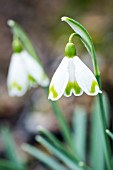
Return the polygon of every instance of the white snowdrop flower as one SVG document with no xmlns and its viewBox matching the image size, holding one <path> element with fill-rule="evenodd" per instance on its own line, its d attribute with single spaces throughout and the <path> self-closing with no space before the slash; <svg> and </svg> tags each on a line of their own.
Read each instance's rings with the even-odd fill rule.
<svg viewBox="0 0 113 170">
<path fill-rule="evenodd" d="M 49 80 L 47 76 L 46 76 L 42 67 L 27 51 L 23 50 L 19 52 L 14 52 L 12 55 L 10 64 L 9 69 L 7 81 L 8 91 L 10 96 L 23 96 L 26 92 L 28 88 L 32 87 L 36 87 L 37 85 L 38 84 L 44 87 L 48 86 L 49 82 Z"/>
<path fill-rule="evenodd" d="M 48 99 L 50 99 L 54 101 L 58 100 L 63 94 L 67 97 L 71 96 L 72 94 L 72 92 L 75 96 L 79 96 L 83 94 L 83 92 L 84 92 L 89 95 L 93 96 L 99 94 L 97 93 L 102 93 L 100 89 L 97 81 L 94 75 L 91 71 L 81 60 L 77 55 L 76 57 L 76 51 L 75 47 L 73 43 L 67 43 L 65 50 L 65 56 L 61 62 L 59 66 L 53 76 L 50 85 L 49 90 L 49 94 Z"/>
</svg>

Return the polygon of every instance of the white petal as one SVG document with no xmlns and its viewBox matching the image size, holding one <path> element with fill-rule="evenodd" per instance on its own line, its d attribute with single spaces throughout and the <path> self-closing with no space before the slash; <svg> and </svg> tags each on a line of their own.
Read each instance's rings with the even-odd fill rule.
<svg viewBox="0 0 113 170">
<path fill-rule="evenodd" d="M 78 84 L 75 77 L 75 67 L 73 63 L 73 59 L 71 58 L 69 58 L 68 70 L 69 72 L 69 80 L 67 85 L 65 91 L 64 95 L 67 97 L 70 97 L 72 94 L 72 92 L 75 96 L 79 96 L 83 94 L 83 92 L 79 85 Z"/>
<path fill-rule="evenodd" d="M 54 101 L 59 99 L 63 94 L 65 90 L 66 86 L 68 82 L 69 76 L 68 68 L 69 58 L 65 57 L 64 57 L 59 66 L 54 74 L 50 84 L 49 90 L 49 94 L 48 99 L 50 99 Z"/>
<path fill-rule="evenodd" d="M 11 58 L 11 60 L 9 68 L 8 76 L 7 81 L 8 91 L 10 96 L 23 96 L 26 92 L 28 87 L 27 84 L 28 86 L 27 77 L 27 73 L 25 69 L 24 65 L 21 59 L 21 53 L 14 53 Z"/>
<path fill-rule="evenodd" d="M 101 93 L 101 91 L 100 91 L 98 83 L 94 75 L 91 71 L 79 58 L 80 57 L 75 56 L 73 59 L 73 60 L 75 67 L 75 73 L 77 82 L 79 85 L 83 90 L 86 94 L 93 96 L 99 94 L 97 93 Z"/>
<path fill-rule="evenodd" d="M 25 66 L 28 72 L 28 75 L 32 77 L 34 80 L 35 81 L 39 84 L 42 86 L 48 86 L 49 82 L 49 80 L 47 76 L 46 76 L 42 67 L 35 59 L 32 59 L 34 58 L 30 56 L 29 53 L 28 53 L 25 51 L 23 51 L 22 55 L 23 61 L 25 64 Z M 34 84 L 31 83 L 31 87 L 32 86 L 36 85 L 34 81 Z"/>
</svg>

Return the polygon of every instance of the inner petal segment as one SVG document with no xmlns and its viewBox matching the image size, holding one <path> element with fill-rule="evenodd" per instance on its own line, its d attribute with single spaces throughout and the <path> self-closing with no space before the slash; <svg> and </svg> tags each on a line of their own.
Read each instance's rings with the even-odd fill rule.
<svg viewBox="0 0 113 170">
<path fill-rule="evenodd" d="M 76 81 L 72 82 L 69 81 L 67 85 L 65 90 L 65 94 L 63 94 L 67 97 L 71 96 L 72 94 L 72 93 L 76 96 L 78 96 L 82 94 L 82 90 Z"/>
<path fill-rule="evenodd" d="M 64 95 L 67 97 L 71 96 L 72 94 L 72 92 L 75 96 L 79 96 L 82 95 L 83 91 L 82 90 L 78 84 L 75 77 L 75 68 L 73 62 L 73 61 L 70 57 L 69 61 L 70 59 L 68 67 L 69 75 L 69 80 L 67 86 L 66 86 Z"/>
</svg>

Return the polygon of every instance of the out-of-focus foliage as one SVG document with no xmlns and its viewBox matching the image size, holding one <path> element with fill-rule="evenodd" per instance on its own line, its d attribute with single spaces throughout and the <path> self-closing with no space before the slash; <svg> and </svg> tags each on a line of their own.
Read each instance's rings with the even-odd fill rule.
<svg viewBox="0 0 113 170">
<path fill-rule="evenodd" d="M 4 127 L 3 127 L 1 131 L 4 145 L 6 155 L 8 160 L 1 160 L 0 158 L 0 169 L 5 170 L 15 170 L 13 169 L 22 170 L 26 170 L 26 168 L 21 157 L 20 156 L 16 147 L 16 145 L 12 135 L 9 129 L 10 128 Z"/>
<path fill-rule="evenodd" d="M 68 146 L 65 144 L 60 143 L 56 137 L 46 130 L 42 128 L 39 128 L 40 136 L 36 136 L 36 140 L 46 148 L 47 148 L 50 153 L 54 154 L 57 159 L 62 161 L 66 166 L 67 167 L 72 170 L 75 169 L 79 170 L 84 169 L 89 170 L 90 168 L 85 165 L 83 161 L 80 161 L 77 159 L 79 156 L 80 160 L 87 160 L 86 148 L 88 147 L 87 144 L 87 140 L 90 147 L 88 152 L 87 150 L 87 153 L 91 152 L 88 158 L 90 161 L 90 163 L 88 162 L 92 168 L 90 169 L 96 169 L 101 170 L 105 169 L 105 164 L 104 157 L 102 141 L 103 142 L 102 128 L 101 126 L 99 114 L 100 110 L 98 102 L 98 98 L 95 99 L 93 103 L 93 108 L 91 118 L 91 124 L 90 139 L 87 138 L 89 131 L 87 131 L 86 124 L 88 120 L 87 119 L 86 110 L 83 108 L 77 108 L 74 113 L 73 124 L 73 129 L 74 129 L 73 133 L 75 141 L 75 145 L 77 149 L 76 152 L 72 150 L 68 150 Z M 49 165 L 46 159 L 47 155 L 41 158 L 40 156 L 40 152 L 38 149 L 31 146 L 27 144 L 26 143 L 23 147 L 24 150 L 35 157 L 40 160 L 52 169 L 58 170 L 57 165 L 56 168 L 52 167 L 53 163 L 52 161 Z M 103 101 L 105 110 L 106 110 L 106 120 L 108 124 L 109 114 L 109 103 L 107 95 L 104 95 Z M 41 154 L 42 155 L 45 153 Z"/>
<path fill-rule="evenodd" d="M 93 169 L 96 169 L 101 170 L 105 169 L 105 159 L 104 155 L 102 142 L 104 141 L 103 135 L 102 133 L 102 129 L 100 121 L 100 115 L 99 117 L 100 113 L 99 114 L 100 110 L 100 107 L 98 102 L 98 98 L 97 98 L 94 103 L 93 106 L 91 117 L 91 132 L 89 133 L 91 133 L 90 137 L 91 135 L 90 154 L 90 159 Z M 105 114 L 106 118 L 106 121 L 108 125 L 109 128 L 109 124 L 110 110 L 108 96 L 107 98 L 106 93 L 103 98 L 104 107 L 106 112 L 105 111 L 106 115 Z"/>
</svg>

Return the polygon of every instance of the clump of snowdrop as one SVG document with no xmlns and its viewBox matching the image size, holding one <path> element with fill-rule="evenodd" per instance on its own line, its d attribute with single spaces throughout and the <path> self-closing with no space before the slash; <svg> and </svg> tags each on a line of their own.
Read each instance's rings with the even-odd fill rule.
<svg viewBox="0 0 113 170">
<path fill-rule="evenodd" d="M 53 76 L 50 85 L 49 90 L 49 94 L 48 98 L 54 101 L 58 100 L 64 93 L 64 96 L 69 97 L 73 94 L 72 93 L 76 96 L 79 96 L 83 94 L 83 92 L 91 96 L 94 96 L 101 92 L 97 81 L 94 75 L 91 71 L 81 60 L 76 54 L 76 50 L 75 46 L 72 42 L 70 38 L 69 41 L 66 46 L 65 49 L 65 56 L 62 60 L 59 66 Z"/>
<path fill-rule="evenodd" d="M 17 37 L 15 38 L 14 36 L 13 47 L 13 54 L 12 54 L 9 68 L 7 81 L 8 91 L 9 95 L 12 96 L 23 96 L 29 88 L 34 87 L 36 87 L 38 84 L 44 87 L 48 86 L 49 82 L 49 80 L 44 71 L 40 63 L 36 60 L 24 49 L 23 48 L 18 38 Z"/>
</svg>

